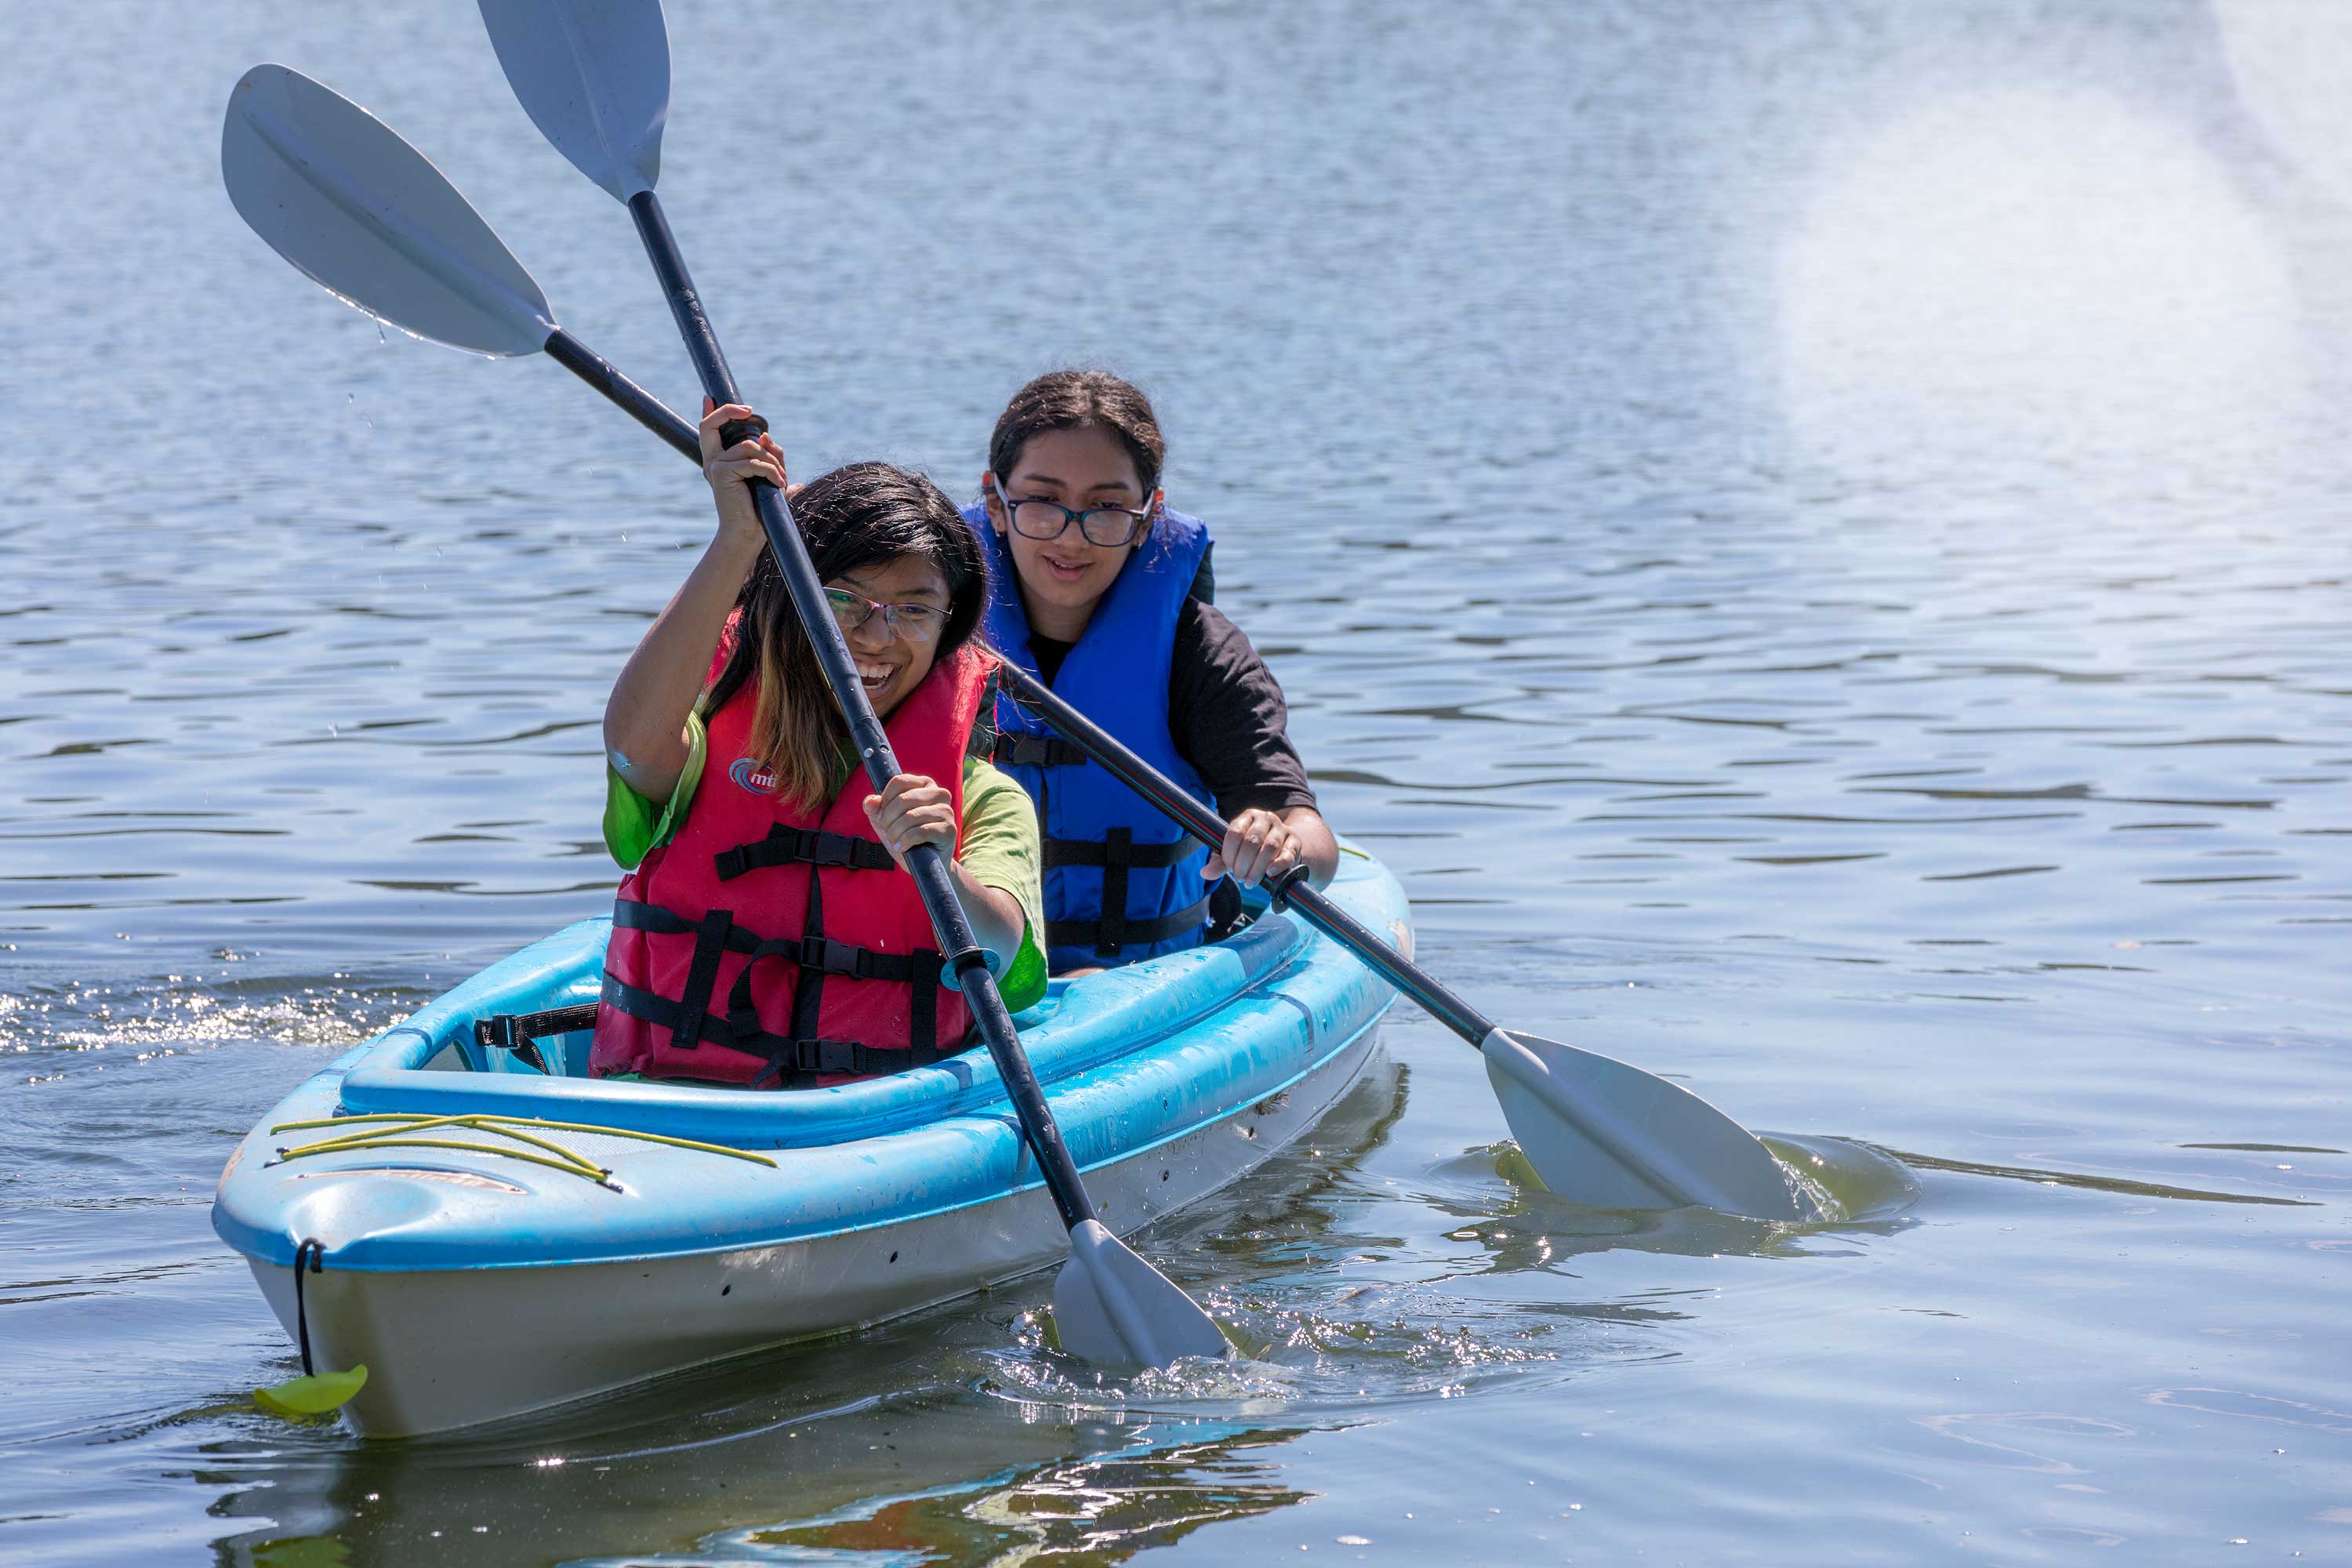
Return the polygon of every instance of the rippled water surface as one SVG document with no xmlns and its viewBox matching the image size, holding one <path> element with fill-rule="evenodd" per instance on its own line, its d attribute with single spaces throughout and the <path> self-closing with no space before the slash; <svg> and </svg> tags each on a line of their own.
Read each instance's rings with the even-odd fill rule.
<svg viewBox="0 0 2352 1568">
<path fill-rule="evenodd" d="M 316 73 L 417 140 L 500 227 L 575 333 L 682 405 L 692 383 L 623 216 L 537 140 L 467 8 L 240 4 L 16 7 L 0 67 L 17 188 L 0 261 L 0 1557 L 13 1563 L 1316 1561 L 1971 1562 L 2352 1560 L 2352 13 L 2326 0 L 1346 6 L 732 11 L 680 4 L 663 192 L 736 366 L 803 471 L 879 454 L 971 493 L 1001 400 L 1041 367 L 1101 362 L 1147 384 L 1171 434 L 1171 499 L 1216 527 L 1221 602 L 1272 656 L 1331 817 L 1394 868 L 1415 899 L 1423 958 L 1495 1015 L 1684 1078 L 1743 1121 L 1851 1162 L 1850 1218 L 1807 1229 L 1582 1211 L 1523 1182 L 1475 1057 L 1408 1006 L 1356 1091 L 1307 1142 L 1143 1245 L 1263 1351 L 1213 1376 L 1098 1385 L 1035 1344 L 1040 1285 L 458 1443 L 366 1445 L 243 1404 L 295 1357 L 206 1215 L 220 1162 L 256 1117 L 342 1045 L 608 897 L 595 725 L 608 680 L 710 526 L 698 479 L 549 363 L 476 361 L 388 333 L 301 280 L 242 228 L 218 185 L 217 127 L 231 82 L 263 58 Z"/>
</svg>

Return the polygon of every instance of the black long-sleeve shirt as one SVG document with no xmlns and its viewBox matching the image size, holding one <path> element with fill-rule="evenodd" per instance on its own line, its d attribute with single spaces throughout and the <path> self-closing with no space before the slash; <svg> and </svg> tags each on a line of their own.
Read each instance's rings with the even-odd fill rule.
<svg viewBox="0 0 2352 1568">
<path fill-rule="evenodd" d="M 1176 751 L 1192 766 L 1212 793 L 1218 812 L 1229 819 L 1247 808 L 1278 811 L 1317 804 L 1302 762 L 1286 733 L 1286 705 L 1279 685 L 1244 634 L 1212 605 L 1197 598 L 1187 598 L 1176 618 L 1169 689 L 1170 731 Z M 1029 642 L 1041 675 L 1050 685 L 1073 645 L 1032 634 Z"/>
</svg>

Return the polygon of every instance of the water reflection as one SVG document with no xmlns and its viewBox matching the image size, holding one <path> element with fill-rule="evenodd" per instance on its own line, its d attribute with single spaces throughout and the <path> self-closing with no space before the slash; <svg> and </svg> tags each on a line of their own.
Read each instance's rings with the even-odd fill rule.
<svg viewBox="0 0 2352 1568">
<path fill-rule="evenodd" d="M 1306 1428 L 1253 1429 L 1224 1422 L 1165 1419 L 1128 1426 L 1096 1424 L 973 1431 L 950 1410 L 909 1405 L 809 1420 L 795 1430 L 801 1458 L 826 1445 L 836 1452 L 781 1477 L 738 1469 L 699 1478 L 699 1485 L 740 1495 L 700 1513 L 755 1520 L 693 1534 L 690 1517 L 648 1502 L 637 1487 L 616 1502 L 608 1480 L 614 1467 L 587 1462 L 583 1483 L 570 1481 L 574 1464 L 542 1457 L 526 1462 L 541 1515 L 522 1531 L 508 1507 L 483 1512 L 500 1523 L 475 1524 L 467 1489 L 446 1489 L 449 1474 L 436 1474 L 430 1508 L 374 1469 L 354 1468 L 341 1489 L 350 1505 L 348 1522 L 332 1533 L 290 1533 L 283 1521 L 220 1543 L 222 1561 L 273 1568 L 314 1564 L 509 1563 L 523 1560 L 620 1564 L 809 1562 L 877 1563 L 1114 1563 L 1219 1523 L 1263 1515 L 1307 1500 L 1311 1493 L 1279 1484 L 1261 1452 L 1294 1441 Z M 287 1505 L 258 1493 L 233 1498 L 222 1514 L 235 1519 L 249 1500 L 279 1510 Z M 830 1469 L 856 1476 L 846 1486 L 900 1486 L 833 1502 L 847 1489 Z M 1064 1446 L 1074 1451 L 1050 1459 L 1019 1458 Z M 612 1546 L 633 1537 L 644 1545 L 619 1556 Z M 950 1479 L 909 1486 L 918 1477 Z"/>
<path fill-rule="evenodd" d="M 2315 1200 L 2198 1189 L 2081 1173 L 1964 1161 L 1909 1152 L 1885 1150 L 1887 1156 L 1920 1169 L 1951 1172 L 2053 1186 L 2190 1202 L 2290 1207 L 2321 1207 L 2326 1205 Z M 2226 1144 L 2190 1144 L 2182 1146 L 2234 1149 L 2248 1146 Z"/>
<path fill-rule="evenodd" d="M 1123 1562 L 1142 1550 L 1171 1545 L 1205 1526 L 1258 1516 L 1306 1500 L 1311 1493 L 1279 1484 L 1260 1453 L 1304 1435 L 1298 1429 L 1241 1430 L 1215 1423 L 1175 1424 L 1137 1431 L 1128 1444 L 1109 1453 L 1079 1458 L 964 1488 L 937 1489 L 909 1497 L 882 1499 L 824 1519 L 745 1532 L 743 1544 L 788 1558 L 792 1548 L 824 1552 L 826 1561 L 854 1563 L 869 1556 L 878 1563 L 940 1561 L 1012 1564 L 1107 1564 Z M 713 1552 L 714 1543 L 704 1543 L 696 1561 Z"/>
</svg>

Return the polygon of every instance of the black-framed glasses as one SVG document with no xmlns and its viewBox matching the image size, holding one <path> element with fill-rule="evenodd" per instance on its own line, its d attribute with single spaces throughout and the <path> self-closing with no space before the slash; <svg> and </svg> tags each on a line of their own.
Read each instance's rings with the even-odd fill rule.
<svg viewBox="0 0 2352 1568">
<path fill-rule="evenodd" d="M 948 613 L 937 606 L 919 603 L 887 603 L 872 600 L 849 590 L 826 585 L 823 593 L 845 637 L 860 629 L 877 613 L 883 616 L 887 628 L 897 637 L 911 643 L 927 643 L 935 639 L 942 631 Z"/>
<path fill-rule="evenodd" d="M 1099 547 L 1110 548 L 1129 544 L 1150 520 L 1151 510 L 1115 506 L 1099 506 L 1083 510 L 1069 509 L 1045 498 L 1014 499 L 1005 496 L 1000 486 L 999 496 L 1006 509 L 1013 529 L 1025 537 L 1043 542 L 1058 538 L 1076 521 L 1086 541 Z"/>
</svg>

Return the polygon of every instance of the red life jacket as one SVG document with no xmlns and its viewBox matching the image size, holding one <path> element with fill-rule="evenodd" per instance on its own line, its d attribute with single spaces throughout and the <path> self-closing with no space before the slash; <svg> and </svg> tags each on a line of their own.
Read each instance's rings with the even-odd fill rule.
<svg viewBox="0 0 2352 1568">
<path fill-rule="evenodd" d="M 683 825 L 620 883 L 590 1062 L 595 1077 L 633 1073 L 767 1088 L 925 1066 L 961 1048 L 971 1022 L 962 995 L 940 984 L 943 962 L 916 886 L 875 837 L 862 807 L 869 784 L 860 769 L 822 809 L 793 809 L 778 797 L 776 777 L 746 754 L 757 693 L 749 682 L 709 718 L 705 768 Z M 902 772 L 929 776 L 950 790 L 961 836 L 964 756 L 992 687 L 992 661 L 969 646 L 932 669 L 886 721 Z"/>
</svg>

